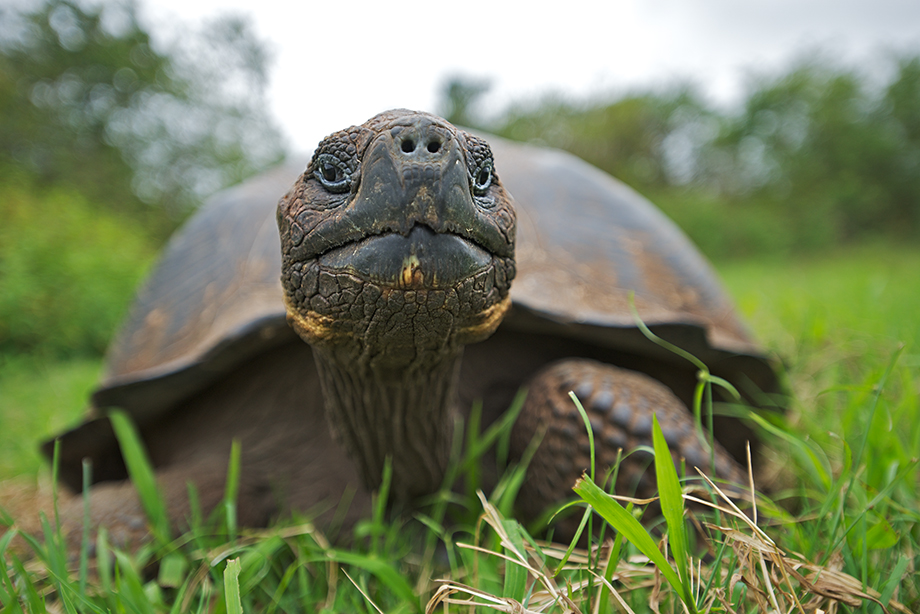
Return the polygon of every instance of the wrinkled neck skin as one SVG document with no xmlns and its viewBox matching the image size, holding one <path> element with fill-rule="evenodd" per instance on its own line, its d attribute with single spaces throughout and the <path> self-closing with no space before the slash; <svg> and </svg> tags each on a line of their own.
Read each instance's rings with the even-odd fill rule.
<svg viewBox="0 0 920 614">
<path fill-rule="evenodd" d="M 382 361 L 369 358 L 367 351 L 358 356 L 344 347 L 313 347 L 324 396 L 327 418 L 335 434 L 351 453 L 369 489 L 379 489 L 387 457 L 392 461 L 391 497 L 400 502 L 437 490 L 441 485 L 450 453 L 453 425 L 452 413 L 456 405 L 462 346 L 421 353 L 409 361 Z"/>
<path fill-rule="evenodd" d="M 289 323 L 313 347 L 329 420 L 336 435 L 348 449 L 369 488 L 379 488 L 387 457 L 392 459 L 391 493 L 396 500 L 407 500 L 439 489 L 449 456 L 462 346 L 488 338 L 510 307 L 509 288 L 515 273 L 514 252 L 515 216 L 511 200 L 494 171 L 489 144 L 434 116 L 399 109 L 379 115 L 362 125 L 332 134 L 319 145 L 308 168 L 278 204 L 278 220 L 282 251 L 282 283 Z"/>
</svg>

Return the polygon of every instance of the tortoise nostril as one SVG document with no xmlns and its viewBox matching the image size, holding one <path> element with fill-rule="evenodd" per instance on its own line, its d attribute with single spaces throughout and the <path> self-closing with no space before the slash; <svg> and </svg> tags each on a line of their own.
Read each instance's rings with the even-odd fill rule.
<svg viewBox="0 0 920 614">
<path fill-rule="evenodd" d="M 408 139 L 403 140 L 401 144 L 401 150 L 406 153 L 412 153 L 415 149 L 415 143 L 412 139 Z"/>
<path fill-rule="evenodd" d="M 438 140 L 431 140 L 427 146 L 427 150 L 431 153 L 436 153 L 440 150 L 441 144 Z"/>
</svg>

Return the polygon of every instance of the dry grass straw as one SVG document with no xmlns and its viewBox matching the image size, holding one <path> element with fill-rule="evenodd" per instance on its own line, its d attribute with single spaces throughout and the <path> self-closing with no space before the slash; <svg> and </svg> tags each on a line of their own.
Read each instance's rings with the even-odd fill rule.
<svg viewBox="0 0 920 614">
<path fill-rule="evenodd" d="M 718 538 L 735 554 L 733 558 L 719 557 L 713 562 L 698 558 L 689 565 L 691 580 L 699 597 L 699 612 L 721 611 L 730 613 L 755 611 L 771 614 L 798 612 L 802 614 L 829 614 L 839 612 L 841 604 L 856 609 L 866 600 L 874 602 L 887 614 L 894 612 L 910 614 L 910 610 L 893 599 L 884 605 L 877 591 L 864 588 L 858 579 L 841 571 L 841 557 L 835 555 L 826 566 L 811 563 L 798 554 L 784 551 L 756 524 L 756 510 L 750 516 L 737 507 L 731 497 L 700 472 L 722 504 L 716 504 L 685 489 L 683 496 L 686 504 L 717 509 L 723 516 L 722 524 L 700 521 L 687 509 L 696 527 L 709 529 L 698 533 L 708 553 L 715 553 L 721 545 L 711 539 Z M 484 511 L 482 520 L 495 531 L 507 555 L 469 544 L 457 544 L 462 548 L 475 550 L 484 555 L 504 558 L 505 566 L 514 565 L 526 571 L 529 577 L 529 596 L 524 602 L 490 593 L 451 579 L 437 581 L 440 585 L 427 604 L 425 614 L 433 614 L 441 606 L 446 614 L 450 605 L 468 608 L 482 607 L 509 614 L 541 614 L 551 612 L 596 614 L 602 610 L 603 591 L 591 590 L 592 602 L 586 603 L 587 590 L 606 586 L 619 611 L 634 614 L 625 597 L 632 591 L 645 591 L 649 608 L 657 614 L 669 588 L 658 569 L 643 555 L 635 555 L 618 563 L 610 583 L 595 570 L 607 568 L 614 540 L 608 538 L 602 546 L 593 546 L 591 551 L 576 548 L 568 558 L 564 571 L 582 571 L 587 580 L 560 585 L 552 575 L 553 566 L 543 563 L 531 545 L 520 552 L 506 530 L 502 515 L 481 495 Z M 544 558 L 560 561 L 566 556 L 567 547 L 561 544 L 539 543 L 539 552 Z M 616 496 L 620 500 L 642 505 L 653 501 Z M 739 601 L 738 594 L 742 589 L 745 595 Z"/>
</svg>

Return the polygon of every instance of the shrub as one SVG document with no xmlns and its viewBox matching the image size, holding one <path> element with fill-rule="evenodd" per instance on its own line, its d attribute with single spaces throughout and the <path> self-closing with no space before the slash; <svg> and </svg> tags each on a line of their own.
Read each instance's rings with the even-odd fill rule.
<svg viewBox="0 0 920 614">
<path fill-rule="evenodd" d="M 6 182 L 0 201 L 0 352 L 45 352 L 55 356 L 98 355 L 103 352 L 154 252 L 154 246 L 137 223 L 94 207 L 78 194 L 59 188 L 44 191 L 21 184 Z"/>
</svg>

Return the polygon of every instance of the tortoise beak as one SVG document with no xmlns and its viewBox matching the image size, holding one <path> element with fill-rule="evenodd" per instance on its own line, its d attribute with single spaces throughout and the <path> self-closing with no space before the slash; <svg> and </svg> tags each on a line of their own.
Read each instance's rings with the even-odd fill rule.
<svg viewBox="0 0 920 614">
<path fill-rule="evenodd" d="M 330 250 L 319 258 L 319 265 L 326 269 L 341 270 L 365 279 L 386 285 L 409 289 L 432 289 L 452 287 L 461 281 L 487 269 L 492 263 L 492 256 L 473 242 L 452 233 L 438 233 L 426 225 L 415 225 L 406 235 L 391 233 L 371 236 L 361 241 Z"/>
</svg>

